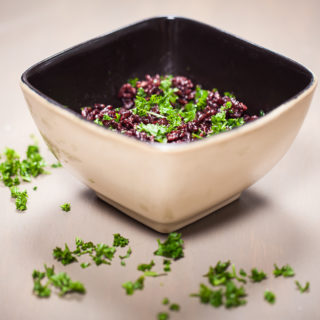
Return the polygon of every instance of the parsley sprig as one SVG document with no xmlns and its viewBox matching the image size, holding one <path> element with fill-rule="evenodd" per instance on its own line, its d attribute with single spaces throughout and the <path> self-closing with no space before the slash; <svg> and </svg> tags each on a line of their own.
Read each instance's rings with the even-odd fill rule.
<svg viewBox="0 0 320 320">
<path fill-rule="evenodd" d="M 39 297 L 50 297 L 51 293 L 51 287 L 56 287 L 59 291 L 59 296 L 63 296 L 69 293 L 76 292 L 83 294 L 86 292 L 84 285 L 80 282 L 76 281 L 76 282 L 72 281 L 70 277 L 64 272 L 61 272 L 57 274 L 54 271 L 54 265 L 51 268 L 44 265 L 45 271 L 41 272 L 38 270 L 34 270 L 32 274 L 34 284 L 33 293 Z M 47 277 L 47 282 L 44 284 L 42 284 L 42 280 Z"/>
<path fill-rule="evenodd" d="M 283 266 L 280 269 L 275 263 L 274 265 L 274 269 L 273 273 L 275 276 L 276 277 L 280 276 L 287 277 L 292 277 L 296 274 L 295 273 L 292 267 L 289 265 L 288 264 Z"/>
<path fill-rule="evenodd" d="M 161 243 L 160 239 L 157 240 L 158 244 L 158 248 L 154 253 L 155 255 L 162 256 L 167 258 L 171 258 L 175 260 L 182 258 L 184 255 L 183 250 L 183 246 L 184 242 L 181 238 L 181 234 L 173 232 L 169 234 L 167 239 L 162 243 Z"/>
</svg>

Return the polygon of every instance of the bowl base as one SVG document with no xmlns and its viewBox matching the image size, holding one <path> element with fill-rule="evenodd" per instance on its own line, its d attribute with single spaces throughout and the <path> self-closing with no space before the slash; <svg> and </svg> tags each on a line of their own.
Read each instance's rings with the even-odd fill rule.
<svg viewBox="0 0 320 320">
<path fill-rule="evenodd" d="M 125 207 L 101 194 L 96 192 L 96 194 L 99 198 L 132 218 L 153 229 L 161 233 L 169 233 L 177 230 L 202 218 L 209 214 L 214 212 L 236 200 L 241 196 L 241 192 L 229 198 L 210 208 L 197 213 L 191 216 L 176 222 L 170 223 L 163 223 L 155 221 L 144 216 L 132 210 Z"/>
</svg>

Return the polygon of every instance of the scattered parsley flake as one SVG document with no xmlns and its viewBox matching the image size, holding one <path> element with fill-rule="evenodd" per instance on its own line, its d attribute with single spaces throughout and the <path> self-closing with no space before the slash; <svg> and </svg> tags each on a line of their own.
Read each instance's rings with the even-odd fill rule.
<svg viewBox="0 0 320 320">
<path fill-rule="evenodd" d="M 129 243 L 129 239 L 122 237 L 119 233 L 112 235 L 114 236 L 113 245 L 115 247 L 124 247 L 128 245 Z"/>
<path fill-rule="evenodd" d="M 176 260 L 181 258 L 184 256 L 183 249 L 183 241 L 181 238 L 181 233 L 170 233 L 167 238 L 162 244 L 159 238 L 157 241 L 158 243 L 158 248 L 154 253 L 155 255 L 162 256 L 168 258 L 172 258 Z"/>
<path fill-rule="evenodd" d="M 137 270 L 142 271 L 150 271 L 155 264 L 153 260 L 150 260 L 152 261 L 148 264 L 142 264 L 138 265 Z"/>
<path fill-rule="evenodd" d="M 265 291 L 264 294 L 264 299 L 271 304 L 274 304 L 276 300 L 276 297 L 274 293 L 270 291 Z"/>
<path fill-rule="evenodd" d="M 59 162 L 55 163 L 50 165 L 52 166 L 50 167 L 54 168 L 58 168 L 62 167 L 62 164 Z"/>
<path fill-rule="evenodd" d="M 239 274 L 244 277 L 248 276 L 247 275 L 247 273 L 242 269 L 240 269 Z"/>
<path fill-rule="evenodd" d="M 235 95 L 232 93 L 228 92 L 224 92 L 224 96 L 228 96 L 227 97 L 236 99 Z"/>
<path fill-rule="evenodd" d="M 16 209 L 20 211 L 25 211 L 27 208 L 26 203 L 27 205 L 28 195 L 26 190 L 22 191 L 19 191 L 19 188 L 16 186 L 12 186 L 11 188 L 10 186 L 11 196 L 13 198 L 15 198 Z"/>
<path fill-rule="evenodd" d="M 129 258 L 132 253 L 132 249 L 129 247 L 127 251 L 126 255 L 122 256 L 119 255 L 119 257 L 121 260 L 121 265 L 124 266 L 126 265 L 124 261 L 122 260 Z"/>
<path fill-rule="evenodd" d="M 308 292 L 310 287 L 310 283 L 308 282 L 307 281 L 304 287 L 298 282 L 300 281 L 295 281 L 295 285 L 296 283 L 297 288 L 301 293 Z"/>
<path fill-rule="evenodd" d="M 259 114 L 260 117 L 265 116 L 265 113 L 262 109 L 261 111 L 260 109 Z"/>
<path fill-rule="evenodd" d="M 167 297 L 163 299 L 162 302 L 163 305 L 168 305 L 169 303 L 169 299 Z"/>
<path fill-rule="evenodd" d="M 92 264 L 90 263 L 82 263 L 80 264 L 81 268 L 83 268 L 84 269 L 90 266 Z"/>
<path fill-rule="evenodd" d="M 71 252 L 67 244 L 65 244 L 65 248 L 63 251 L 60 247 L 56 247 L 53 251 L 53 256 L 56 260 L 60 261 L 63 265 L 67 265 L 78 261 L 73 252 Z"/>
<path fill-rule="evenodd" d="M 251 275 L 249 277 L 252 281 L 253 282 L 260 282 L 268 277 L 267 276 L 263 271 L 260 271 L 260 272 L 255 268 L 251 270 Z"/>
<path fill-rule="evenodd" d="M 169 309 L 172 311 L 179 311 L 180 309 L 180 305 L 175 303 L 174 303 L 170 305 Z"/>
<path fill-rule="evenodd" d="M 109 247 L 108 245 L 101 243 L 95 246 L 95 256 L 94 254 L 90 254 L 90 255 L 95 263 L 96 263 L 96 265 L 106 264 L 110 265 L 110 262 L 113 258 L 116 251 L 117 250 L 113 247 Z"/>
<path fill-rule="evenodd" d="M 71 204 L 69 203 L 64 203 L 64 204 L 60 206 L 62 210 L 62 211 L 69 212 L 71 209 Z"/>
<path fill-rule="evenodd" d="M 163 270 L 166 272 L 172 271 L 171 270 L 171 266 L 170 268 L 171 262 L 171 261 L 167 259 L 164 259 L 163 262 L 164 266 Z"/>
<path fill-rule="evenodd" d="M 288 265 L 285 265 L 281 268 L 279 268 L 275 263 L 274 265 L 274 269 L 273 273 L 275 276 L 276 277 L 280 276 L 287 277 L 293 277 L 295 274 L 293 268 L 287 264 Z"/>
<path fill-rule="evenodd" d="M 159 314 L 158 312 L 157 319 L 160 320 L 168 320 L 169 318 L 169 314 L 166 312 L 160 312 Z"/>
<path fill-rule="evenodd" d="M 34 185 L 33 190 L 36 191 L 38 187 L 36 185 L 35 187 Z"/>
<path fill-rule="evenodd" d="M 222 289 L 214 290 L 212 290 L 205 285 L 204 284 L 200 284 L 200 286 L 199 293 L 189 295 L 192 297 L 199 297 L 202 304 L 210 304 L 214 307 L 221 307 L 219 306 L 223 305 L 223 294 Z"/>
<path fill-rule="evenodd" d="M 63 296 L 69 293 L 75 292 L 83 294 L 85 293 L 85 288 L 82 283 L 77 281 L 73 282 L 69 276 L 65 272 L 61 272 L 56 275 L 54 271 L 54 267 L 50 268 L 45 265 L 45 272 L 41 272 L 35 269 L 32 274 L 34 284 L 33 293 L 39 297 L 48 297 L 51 295 L 51 291 L 50 286 L 53 286 L 59 289 L 59 296 Z M 46 277 L 48 279 L 45 285 L 42 285 L 41 281 Z"/>
<path fill-rule="evenodd" d="M 126 290 L 126 294 L 129 295 L 133 295 L 133 293 L 137 290 L 142 290 L 144 287 L 144 276 L 140 276 L 135 282 L 129 281 L 122 284 L 122 287 Z"/>
</svg>

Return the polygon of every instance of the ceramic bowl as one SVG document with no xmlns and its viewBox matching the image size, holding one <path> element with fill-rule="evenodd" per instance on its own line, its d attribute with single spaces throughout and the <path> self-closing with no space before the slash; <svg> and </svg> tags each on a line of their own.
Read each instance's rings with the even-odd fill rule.
<svg viewBox="0 0 320 320">
<path fill-rule="evenodd" d="M 21 86 L 33 118 L 43 138 L 56 157 L 103 200 L 144 224 L 160 232 L 171 232 L 199 219 L 238 198 L 243 191 L 267 173 L 283 156 L 293 141 L 303 122 L 316 86 L 316 79 L 310 71 L 296 62 L 207 25 L 181 17 L 160 17 L 146 20 L 81 44 L 45 60 L 31 67 L 22 75 Z M 157 73 L 187 76 L 204 87 L 234 92 L 239 100 L 245 102 L 254 115 L 263 109 L 267 115 L 234 130 L 195 142 L 177 145 L 142 142 L 101 127 L 82 118 L 80 114 L 80 108 L 97 102 L 118 105 L 117 91 L 127 79 Z"/>
</svg>

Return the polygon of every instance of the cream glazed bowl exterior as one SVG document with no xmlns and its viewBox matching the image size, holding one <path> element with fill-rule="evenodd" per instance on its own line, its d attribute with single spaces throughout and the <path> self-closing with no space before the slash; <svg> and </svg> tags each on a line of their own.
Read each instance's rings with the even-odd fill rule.
<svg viewBox="0 0 320 320">
<path fill-rule="evenodd" d="M 23 92 L 33 118 L 44 140 L 59 161 L 98 195 L 103 200 L 144 224 L 160 232 L 167 233 L 178 229 L 201 218 L 238 198 L 243 191 L 263 176 L 281 159 L 292 143 L 302 124 L 310 104 L 316 85 L 316 80 L 312 73 L 300 66 L 310 76 L 301 89 L 285 98 L 283 102 L 273 106 L 266 105 L 267 115 L 240 128 L 192 143 L 175 145 L 154 143 L 145 143 L 106 129 L 79 117 L 80 103 L 68 101 L 68 92 L 61 80 L 69 77 L 68 71 L 62 63 L 69 63 L 73 53 L 78 57 L 77 49 L 84 50 L 85 43 L 47 60 L 31 68 L 23 74 L 21 84 Z M 160 23 L 176 20 L 175 23 L 194 23 L 204 26 L 188 19 L 170 18 L 154 18 L 121 30 L 122 32 L 137 26 L 140 32 L 149 22 Z M 118 42 L 122 35 L 115 33 L 95 39 L 94 43 L 115 35 Z M 162 74 L 171 72 L 176 74 L 182 70 L 162 68 Z M 59 74 L 62 69 L 61 78 L 57 78 L 57 84 L 52 79 L 53 75 Z M 132 76 L 132 72 L 123 76 L 119 83 Z M 97 102 L 94 92 L 93 97 L 91 102 Z M 247 43 L 232 36 L 243 44 Z M 259 50 L 270 52 L 257 46 Z M 170 22 L 170 28 L 175 29 Z M 48 67 L 49 73 L 45 74 Z M 58 65 L 60 69 L 54 69 Z"/>
</svg>

